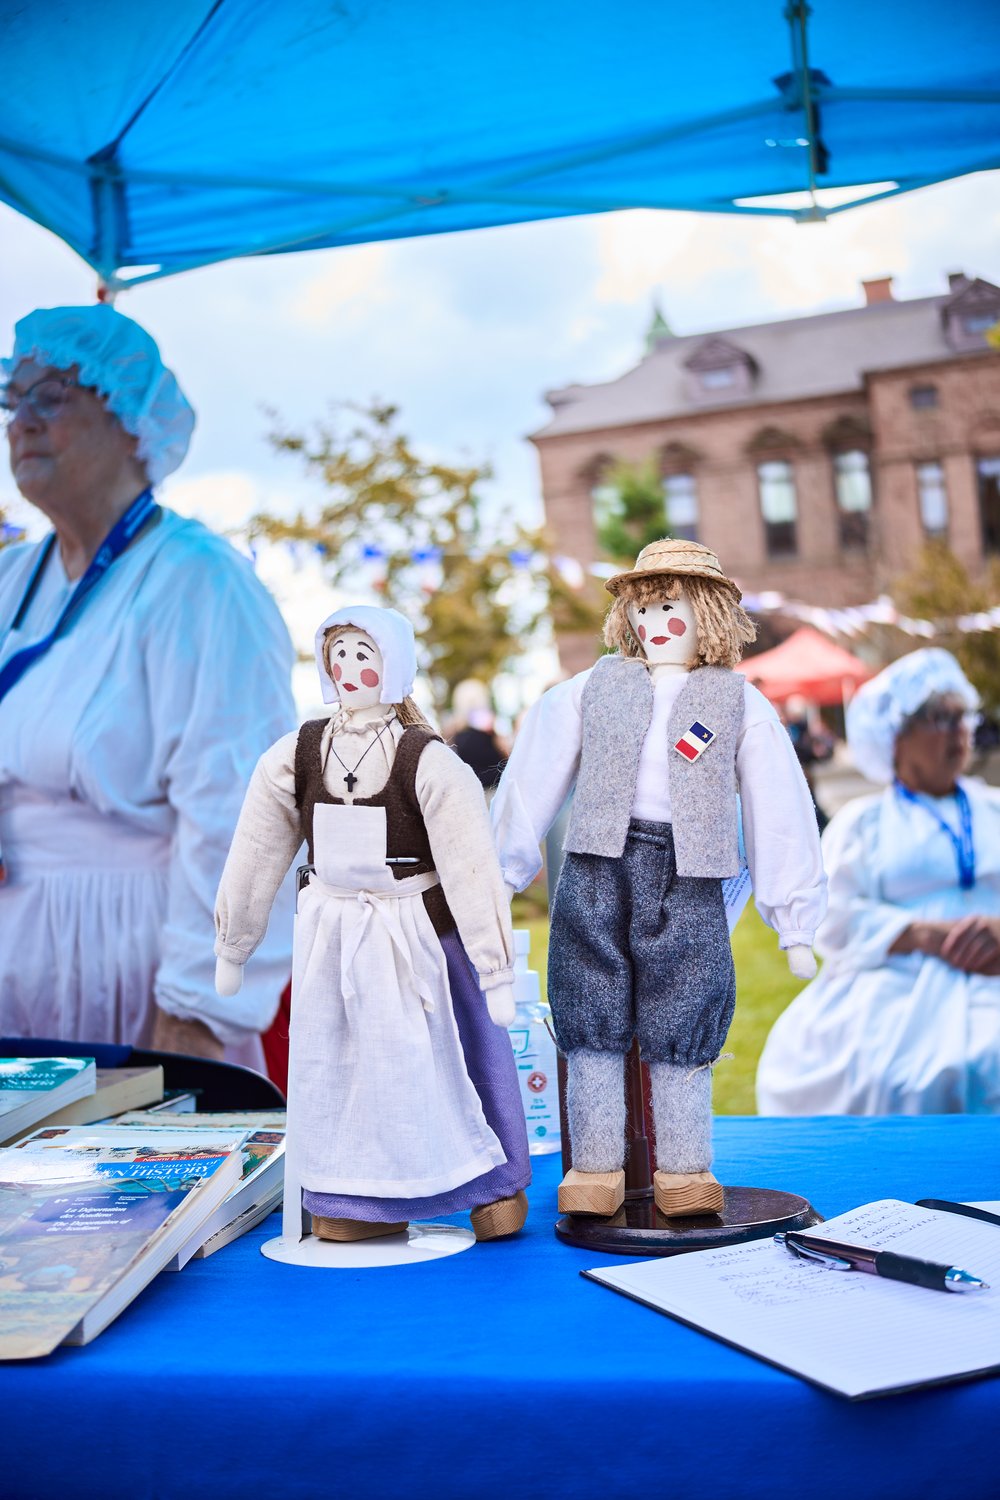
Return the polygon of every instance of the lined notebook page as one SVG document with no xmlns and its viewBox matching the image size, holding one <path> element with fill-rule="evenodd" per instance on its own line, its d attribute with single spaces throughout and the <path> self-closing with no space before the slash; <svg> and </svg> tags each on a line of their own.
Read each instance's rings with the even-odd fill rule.
<svg viewBox="0 0 1000 1500">
<path fill-rule="evenodd" d="M 862 1273 L 831 1271 L 798 1259 L 769 1239 L 737 1246 L 585 1272 L 586 1276 L 852 1399 L 1000 1367 L 1000 1227 L 887 1199 L 849 1211 L 814 1228 L 821 1237 L 958 1266 L 990 1282 L 989 1290 L 971 1295 L 931 1291 Z"/>
</svg>

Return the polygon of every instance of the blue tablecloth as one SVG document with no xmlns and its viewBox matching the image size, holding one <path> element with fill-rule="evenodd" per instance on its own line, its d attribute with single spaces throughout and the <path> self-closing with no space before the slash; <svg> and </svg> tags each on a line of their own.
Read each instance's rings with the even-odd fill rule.
<svg viewBox="0 0 1000 1500">
<path fill-rule="evenodd" d="M 527 1230 L 514 1241 L 479 1246 L 445 1261 L 407 1268 L 337 1273 L 291 1268 L 261 1258 L 258 1243 L 278 1232 L 279 1219 L 179 1275 L 164 1274 L 90 1347 L 60 1350 L 45 1361 L 0 1367 L 0 1492 L 6 1497 L 58 1496 L 60 1500 L 210 1500 L 376 1500 L 381 1497 L 439 1500 L 548 1500 L 561 1496 L 742 1500 L 807 1491 L 859 1500 L 994 1499 L 1000 1490 L 995 1436 L 1000 1422 L 1000 1378 L 851 1404 L 582 1279 L 579 1269 L 618 1260 L 565 1246 L 552 1235 L 559 1158 L 539 1158 Z M 719 1120 L 716 1165 L 721 1180 L 799 1191 L 826 1217 L 878 1197 L 1000 1198 L 1000 1120 L 939 1116 L 920 1119 Z"/>
</svg>

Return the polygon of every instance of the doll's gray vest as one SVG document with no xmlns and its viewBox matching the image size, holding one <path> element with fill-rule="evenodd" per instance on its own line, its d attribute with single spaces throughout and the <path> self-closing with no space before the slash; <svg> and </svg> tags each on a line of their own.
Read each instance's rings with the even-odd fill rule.
<svg viewBox="0 0 1000 1500">
<path fill-rule="evenodd" d="M 677 874 L 684 876 L 728 878 L 739 871 L 736 751 L 744 710 L 744 677 L 726 668 L 702 667 L 690 671 L 668 718 L 669 785 Z M 650 674 L 643 661 L 611 654 L 597 661 L 582 696 L 582 740 L 580 764 L 565 845 L 566 852 L 621 857 L 624 849 L 636 788 L 641 749 L 652 718 L 654 688 Z M 716 739 L 692 762 L 672 747 L 696 721 L 715 732 Z"/>
</svg>

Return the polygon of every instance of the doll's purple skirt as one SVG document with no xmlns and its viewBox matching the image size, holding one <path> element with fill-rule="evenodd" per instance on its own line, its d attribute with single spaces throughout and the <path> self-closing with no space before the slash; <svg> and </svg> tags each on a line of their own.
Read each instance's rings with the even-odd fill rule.
<svg viewBox="0 0 1000 1500">
<path fill-rule="evenodd" d="M 476 974 L 456 933 L 440 938 L 446 958 L 454 1010 L 469 1075 L 480 1098 L 486 1120 L 499 1139 L 507 1160 L 471 1181 L 446 1192 L 424 1198 L 377 1198 L 303 1191 L 305 1209 L 316 1216 L 348 1218 L 371 1222 L 398 1222 L 439 1217 L 484 1205 L 515 1194 L 530 1183 L 531 1173 L 524 1117 L 509 1034 L 490 1020 Z"/>
</svg>

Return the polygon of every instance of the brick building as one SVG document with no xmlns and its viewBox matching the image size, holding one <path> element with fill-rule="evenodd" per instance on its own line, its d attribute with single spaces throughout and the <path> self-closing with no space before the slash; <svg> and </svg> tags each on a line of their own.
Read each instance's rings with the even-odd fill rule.
<svg viewBox="0 0 1000 1500">
<path fill-rule="evenodd" d="M 665 520 L 673 534 L 696 538 L 714 549 L 748 594 L 769 589 L 817 605 L 840 606 L 866 602 L 881 593 L 892 576 L 909 567 L 925 537 L 943 537 L 974 576 L 1000 551 L 1000 353 L 986 342 L 985 331 L 1000 321 L 1000 287 L 955 273 L 945 295 L 896 301 L 889 278 L 864 283 L 864 307 L 677 338 L 657 318 L 642 362 L 615 381 L 549 392 L 552 420 L 531 438 L 539 452 L 546 519 L 558 550 L 588 565 L 598 557 L 594 519 L 608 499 L 607 472 L 616 460 L 656 462 L 663 479 Z M 592 639 L 563 639 L 563 666 L 573 672 L 593 661 Z"/>
</svg>

